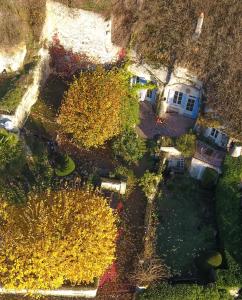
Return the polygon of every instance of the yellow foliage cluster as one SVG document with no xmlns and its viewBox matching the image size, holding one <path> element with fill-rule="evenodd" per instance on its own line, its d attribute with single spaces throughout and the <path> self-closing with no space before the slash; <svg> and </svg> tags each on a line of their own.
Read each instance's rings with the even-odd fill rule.
<svg viewBox="0 0 242 300">
<path fill-rule="evenodd" d="M 121 70 L 114 69 L 107 71 L 101 67 L 98 67 L 94 72 L 83 72 L 79 78 L 75 78 L 74 82 L 70 86 L 63 101 L 58 118 L 58 123 L 61 124 L 64 133 L 70 134 L 75 142 L 87 148 L 96 147 L 105 143 L 105 141 L 120 133 L 121 128 L 120 124 L 121 120 L 121 101 L 128 91 L 127 86 L 127 81 Z"/>
<path fill-rule="evenodd" d="M 51 289 L 60 287 L 67 280 L 73 284 L 93 282 L 94 278 L 101 276 L 105 270 L 112 262 L 115 256 L 115 241 L 117 233 L 116 222 L 116 216 L 108 205 L 106 200 L 100 195 L 90 190 L 71 191 L 63 190 L 56 192 L 48 191 L 43 194 L 30 196 L 27 204 L 18 206 L 2 201 L 0 205 L 0 233 L 1 237 L 0 256 L 0 264 L 1 282 L 6 288 L 29 289 Z"/>
</svg>

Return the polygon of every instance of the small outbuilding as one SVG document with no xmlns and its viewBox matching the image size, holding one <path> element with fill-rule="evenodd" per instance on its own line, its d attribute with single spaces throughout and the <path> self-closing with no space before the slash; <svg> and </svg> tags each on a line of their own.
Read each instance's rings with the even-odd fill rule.
<svg viewBox="0 0 242 300">
<path fill-rule="evenodd" d="M 117 192 L 122 195 L 124 195 L 126 192 L 127 185 L 126 182 L 114 179 L 105 178 L 101 178 L 101 190 L 107 190 L 115 192 Z"/>
<path fill-rule="evenodd" d="M 209 145 L 203 142 L 199 141 L 198 141 L 196 146 L 196 150 L 193 158 L 192 159 L 190 169 L 190 175 L 194 178 L 200 180 L 201 180 L 202 177 L 204 173 L 207 168 L 214 169 L 218 174 L 222 173 L 221 169 L 226 153 L 225 151 L 222 151 L 215 149 Z"/>
</svg>

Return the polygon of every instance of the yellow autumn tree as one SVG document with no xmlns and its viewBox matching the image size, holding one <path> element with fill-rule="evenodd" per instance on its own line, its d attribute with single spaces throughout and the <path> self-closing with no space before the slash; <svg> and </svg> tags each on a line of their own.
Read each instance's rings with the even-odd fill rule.
<svg viewBox="0 0 242 300">
<path fill-rule="evenodd" d="M 63 133 L 67 134 L 76 143 L 87 148 L 96 147 L 105 143 L 105 141 L 120 133 L 121 129 L 121 117 L 122 99 L 128 94 L 127 82 L 123 71 L 117 69 L 109 70 L 108 71 L 101 67 L 97 67 L 96 71 L 91 71 L 83 72 L 70 86 L 64 98 L 57 121 L 62 127 Z"/>
<path fill-rule="evenodd" d="M 114 259 L 115 253 L 115 241 L 117 233 L 116 222 L 116 216 L 108 205 L 106 200 L 101 195 L 89 190 L 68 191 L 63 190 L 56 192 L 48 191 L 40 195 L 31 195 L 26 205 L 18 206 L 2 201 L 0 211 L 1 215 L 0 230 L 1 239 L 0 250 L 0 282 L 5 288 L 28 289 L 52 289 L 60 287 L 66 280 L 73 284 L 93 282 L 94 278 L 100 277 Z"/>
</svg>

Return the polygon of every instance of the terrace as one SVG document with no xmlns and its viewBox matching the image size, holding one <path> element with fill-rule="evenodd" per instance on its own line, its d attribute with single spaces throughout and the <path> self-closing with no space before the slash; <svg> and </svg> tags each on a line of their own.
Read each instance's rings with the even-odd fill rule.
<svg viewBox="0 0 242 300">
<path fill-rule="evenodd" d="M 136 130 L 139 135 L 144 138 L 148 138 L 148 139 L 152 138 L 156 135 L 167 136 L 172 137 L 176 137 L 180 136 L 184 134 L 191 128 L 195 125 L 195 120 L 184 116 L 177 113 L 165 113 L 162 118 L 161 122 L 157 122 L 157 117 L 152 104 L 147 101 L 141 101 L 140 104 L 140 124 L 137 126 Z"/>
</svg>

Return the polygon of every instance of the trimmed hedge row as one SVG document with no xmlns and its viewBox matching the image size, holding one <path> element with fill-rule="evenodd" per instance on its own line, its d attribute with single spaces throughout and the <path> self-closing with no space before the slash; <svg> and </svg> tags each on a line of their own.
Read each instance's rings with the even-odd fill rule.
<svg viewBox="0 0 242 300">
<path fill-rule="evenodd" d="M 141 293 L 138 297 L 139 300 L 197 300 L 231 300 L 234 298 L 229 295 L 227 291 L 223 289 L 219 289 L 214 285 L 202 286 L 195 284 L 180 284 L 172 285 L 165 282 L 151 288 L 148 288 L 145 292 Z"/>
<path fill-rule="evenodd" d="M 236 158 L 230 157 L 232 156 L 227 156 L 225 160 L 223 170 L 223 174 L 220 178 L 216 190 L 216 207 L 217 221 L 220 233 L 220 238 L 222 242 L 224 248 L 230 255 L 234 257 L 237 262 L 242 266 L 242 251 L 241 253 L 242 245 L 242 224 L 241 201 L 241 193 L 239 190 L 239 185 L 242 179 L 242 157 Z"/>
</svg>

